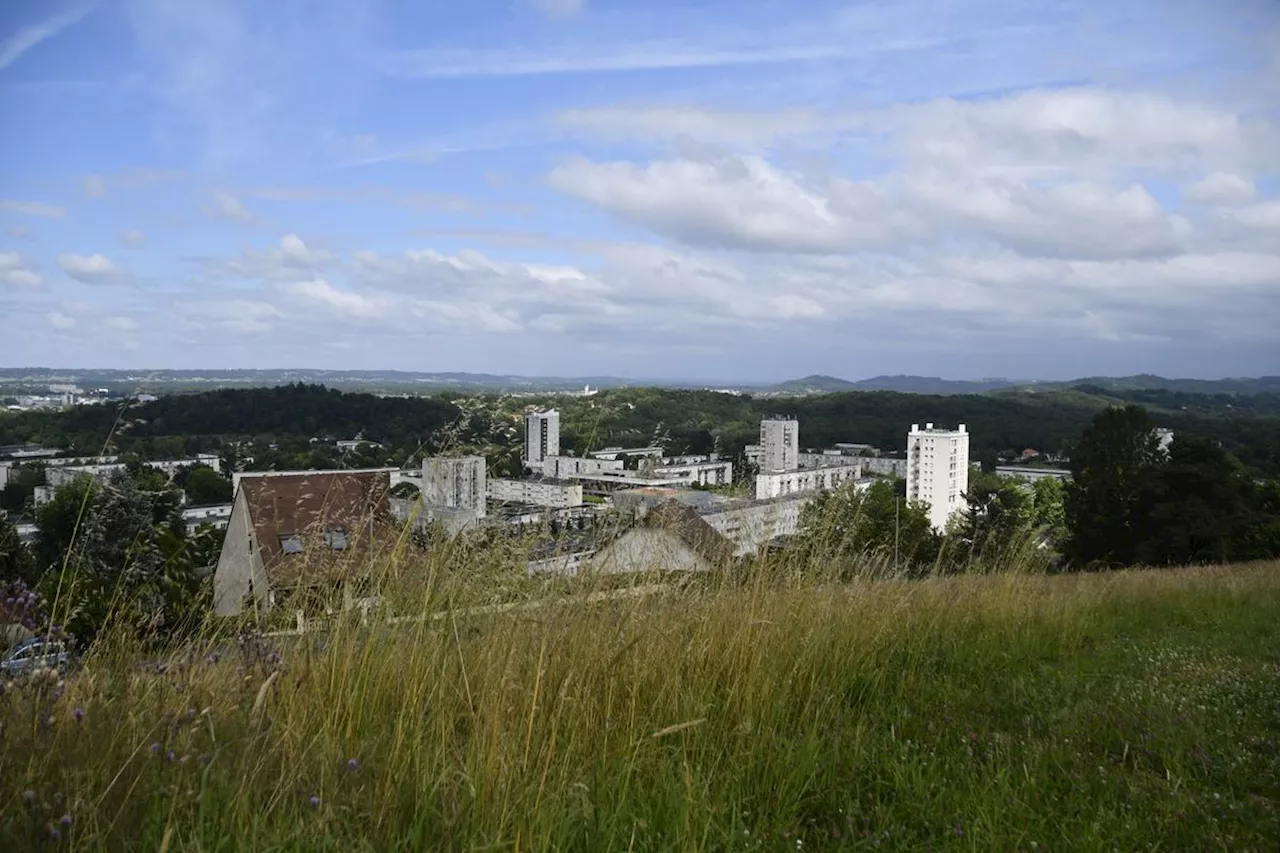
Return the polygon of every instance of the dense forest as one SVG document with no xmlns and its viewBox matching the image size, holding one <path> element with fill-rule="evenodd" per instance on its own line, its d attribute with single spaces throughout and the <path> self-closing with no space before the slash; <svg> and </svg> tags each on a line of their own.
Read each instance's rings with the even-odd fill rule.
<svg viewBox="0 0 1280 853">
<path fill-rule="evenodd" d="M 591 397 L 479 395 L 461 400 L 447 396 L 391 397 L 341 392 L 316 385 L 297 384 L 270 388 L 225 390 L 163 397 L 147 404 L 84 406 L 59 412 L 0 413 L 0 444 L 34 442 L 84 453 L 119 452 L 155 459 L 223 448 L 228 440 L 290 443 L 362 437 L 405 455 L 459 445 L 490 449 L 518 441 L 518 420 L 527 405 L 553 405 L 562 412 L 562 445 L 576 453 L 603 446 L 660 443 L 671 453 L 705 453 L 714 449 L 732 456 L 757 439 L 759 419 L 770 414 L 792 415 L 800 420 L 802 446 L 818 448 L 841 442 L 868 443 L 891 451 L 901 448 L 911 423 L 967 424 L 973 458 L 990 466 L 1002 452 L 1034 448 L 1042 452 L 1068 454 L 1090 420 L 1109 404 L 1132 402 L 1146 407 L 1156 425 L 1211 436 L 1258 476 L 1280 476 L 1280 395 L 1206 395 L 1167 391 L 1119 391 L 1090 386 L 1054 391 L 935 396 L 878 391 L 761 399 L 718 392 L 645 388 L 607 390 Z"/>
</svg>

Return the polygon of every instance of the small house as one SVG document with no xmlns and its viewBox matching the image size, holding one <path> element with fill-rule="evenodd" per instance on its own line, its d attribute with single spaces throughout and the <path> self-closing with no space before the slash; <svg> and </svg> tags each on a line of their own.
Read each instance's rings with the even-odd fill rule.
<svg viewBox="0 0 1280 853">
<path fill-rule="evenodd" d="M 345 583 L 368 572 L 373 554 L 396 526 L 390 511 L 388 474 L 379 470 L 282 473 L 240 476 L 214 578 L 214 612 L 218 615 L 234 615 L 250 610 L 265 612 L 278 602 L 299 592 L 318 609 L 329 610 L 336 599 L 349 600 L 352 592 Z"/>
</svg>

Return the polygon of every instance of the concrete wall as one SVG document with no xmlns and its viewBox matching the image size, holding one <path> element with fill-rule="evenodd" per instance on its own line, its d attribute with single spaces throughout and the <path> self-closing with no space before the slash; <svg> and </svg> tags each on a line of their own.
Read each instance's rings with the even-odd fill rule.
<svg viewBox="0 0 1280 853">
<path fill-rule="evenodd" d="M 561 456 L 548 456 L 542 463 L 542 472 L 545 477 L 557 479 L 565 479 L 581 474 L 599 474 L 606 471 L 619 472 L 624 471 L 624 463 L 620 460 L 614 460 Z"/>
<path fill-rule="evenodd" d="M 583 489 L 581 484 L 565 484 L 534 481 L 502 479 L 490 479 L 487 483 L 488 498 L 495 500 L 526 503 L 544 507 L 565 508 L 583 504 Z"/>
<path fill-rule="evenodd" d="M 429 457 L 423 461 L 423 499 L 426 506 L 443 507 L 473 512 L 479 517 L 485 517 L 487 508 L 486 461 L 483 456 L 464 457 Z"/>
<path fill-rule="evenodd" d="M 251 593 L 260 611 L 265 612 L 269 606 L 269 590 L 261 555 L 254 534 L 244 493 L 237 494 L 214 576 L 214 614 L 221 616 L 232 616 L 242 612 L 246 599 Z"/>
<path fill-rule="evenodd" d="M 734 543 L 736 556 L 753 553 L 773 538 L 796 533 L 800 511 L 811 500 L 812 494 L 764 502 L 754 502 L 718 512 L 703 514 L 702 519 L 718 532 Z"/>
<path fill-rule="evenodd" d="M 755 495 L 757 500 L 766 500 L 793 494 L 836 489 L 859 479 L 861 475 L 861 466 L 857 461 L 846 465 L 828 465 L 823 467 L 805 468 L 779 473 L 762 473 L 756 476 Z"/>
</svg>

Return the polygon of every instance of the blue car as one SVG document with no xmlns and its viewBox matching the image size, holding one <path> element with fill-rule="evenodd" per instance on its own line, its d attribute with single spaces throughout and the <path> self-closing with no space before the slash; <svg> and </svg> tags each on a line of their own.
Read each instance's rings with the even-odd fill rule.
<svg viewBox="0 0 1280 853">
<path fill-rule="evenodd" d="M 0 663 L 0 674 L 9 677 L 41 670 L 66 669 L 72 661 L 71 651 L 67 643 L 61 640 L 48 639 L 41 637 L 34 637 L 24 641 L 12 649 Z"/>
</svg>

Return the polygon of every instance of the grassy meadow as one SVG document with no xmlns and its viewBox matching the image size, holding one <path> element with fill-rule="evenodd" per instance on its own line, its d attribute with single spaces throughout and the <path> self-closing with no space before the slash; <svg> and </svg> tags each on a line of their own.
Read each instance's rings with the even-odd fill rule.
<svg viewBox="0 0 1280 853">
<path fill-rule="evenodd" d="M 119 633 L 106 636 L 72 674 L 5 686 L 0 702 L 0 850 L 211 851 L 557 850 L 1272 851 L 1280 847 L 1280 563 L 1086 575 L 1000 574 L 839 582 L 784 573 L 650 580 L 636 593 L 607 588 L 589 579 L 530 582 L 468 598 L 461 580 L 405 586 L 395 609 L 428 618 L 342 623 L 324 635 L 217 634 L 159 656 Z"/>
</svg>

